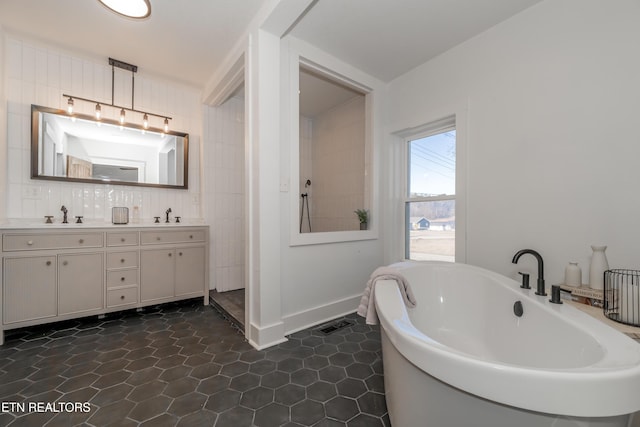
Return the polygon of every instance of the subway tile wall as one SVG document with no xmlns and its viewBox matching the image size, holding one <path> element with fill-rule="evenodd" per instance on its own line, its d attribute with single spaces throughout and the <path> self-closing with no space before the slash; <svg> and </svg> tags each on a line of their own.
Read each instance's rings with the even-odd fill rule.
<svg viewBox="0 0 640 427">
<path fill-rule="evenodd" d="M 5 39 L 5 75 L 7 111 L 7 209 L 0 217 L 13 218 L 41 218 L 45 215 L 55 215 L 58 220 L 61 216 L 60 208 L 63 204 L 68 207 L 70 216 L 81 215 L 88 219 L 111 221 L 111 208 L 115 206 L 139 206 L 141 218 L 146 221 L 164 213 L 168 207 L 172 207 L 173 215 L 197 219 L 202 219 L 201 198 L 200 136 L 202 127 L 201 96 L 199 91 L 183 84 L 144 75 L 144 64 L 139 64 L 139 71 L 135 76 L 135 109 L 172 116 L 171 129 L 189 133 L 189 190 L 158 189 L 142 187 L 82 184 L 37 180 L 30 179 L 30 107 L 34 104 L 55 108 L 66 108 L 64 93 L 95 100 L 110 104 L 112 71 L 107 58 L 91 58 L 9 34 Z M 131 106 L 131 72 L 115 69 L 114 104 Z M 94 105 L 78 102 L 75 107 L 78 112 L 90 113 Z M 154 127 L 162 127 L 161 119 L 151 118 L 149 124 Z M 112 109 L 103 108 L 105 114 Z"/>
<path fill-rule="evenodd" d="M 301 125 L 301 131 L 311 134 L 311 179 L 312 183 L 309 200 L 311 215 L 312 231 L 317 232 L 359 230 L 359 220 L 353 211 L 365 207 L 365 96 L 358 96 L 313 118 L 312 124 Z M 302 137 L 301 153 L 309 138 L 308 134 Z"/>
<path fill-rule="evenodd" d="M 205 218 L 211 226 L 211 239 L 212 245 L 210 254 L 211 275 L 215 288 L 220 291 L 244 288 L 245 268 L 244 260 L 245 250 L 244 208 L 245 202 L 244 155 L 244 98 L 233 97 L 218 107 L 204 107 L 204 180 Z"/>
</svg>

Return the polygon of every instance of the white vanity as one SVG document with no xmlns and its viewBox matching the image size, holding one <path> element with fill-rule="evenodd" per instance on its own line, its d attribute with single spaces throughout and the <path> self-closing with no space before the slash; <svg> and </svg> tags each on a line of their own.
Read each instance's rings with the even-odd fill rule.
<svg viewBox="0 0 640 427">
<path fill-rule="evenodd" d="M 46 224 L 31 226 L 17 223 L 0 225 L 2 237 L 0 275 L 2 279 L 0 344 L 3 343 L 5 330 L 134 308 L 203 296 L 203 303 L 208 304 L 208 246 L 209 227 L 204 225 L 182 224 L 115 225 L 73 224 Z"/>
</svg>

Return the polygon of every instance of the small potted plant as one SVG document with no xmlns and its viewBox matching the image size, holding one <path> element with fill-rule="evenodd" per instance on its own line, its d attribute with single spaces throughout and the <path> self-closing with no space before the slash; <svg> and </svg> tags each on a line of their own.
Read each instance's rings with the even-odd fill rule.
<svg viewBox="0 0 640 427">
<path fill-rule="evenodd" d="M 369 215 L 367 210 L 365 209 L 358 209 L 354 211 L 358 217 L 360 224 L 360 230 L 367 230 L 368 228 L 368 219 Z"/>
</svg>

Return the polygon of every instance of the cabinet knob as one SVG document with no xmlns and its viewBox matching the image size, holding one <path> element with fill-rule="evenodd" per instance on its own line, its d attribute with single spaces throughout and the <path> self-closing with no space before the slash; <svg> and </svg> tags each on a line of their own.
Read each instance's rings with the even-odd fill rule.
<svg viewBox="0 0 640 427">
<path fill-rule="evenodd" d="M 184 254 L 181 252 L 179 252 L 179 256 L 182 256 Z"/>
<path fill-rule="evenodd" d="M 47 261 L 46 264 L 48 266 L 52 265 L 51 264 L 51 261 Z"/>
<path fill-rule="evenodd" d="M 168 256 L 171 257 L 172 255 L 172 253 L 168 253 Z"/>
<path fill-rule="evenodd" d="M 33 245 L 33 241 L 32 240 L 28 240 L 30 241 L 27 241 L 27 245 Z"/>
<path fill-rule="evenodd" d="M 121 277 L 121 281 L 124 282 L 125 281 L 125 277 Z"/>
<path fill-rule="evenodd" d="M 189 238 L 192 239 L 193 239 L 193 235 L 190 235 Z"/>
<path fill-rule="evenodd" d="M 123 263 L 125 262 L 125 259 L 121 259 L 120 262 Z"/>
<path fill-rule="evenodd" d="M 125 296 L 123 295 L 121 295 L 120 299 L 123 300 L 125 299 Z"/>
<path fill-rule="evenodd" d="M 160 241 L 161 239 L 162 238 L 158 236 L 157 239 L 157 241 Z"/>
<path fill-rule="evenodd" d="M 79 243 L 82 244 L 84 243 L 84 239 L 79 239 Z"/>
<path fill-rule="evenodd" d="M 125 238 L 121 238 L 121 242 L 125 242 L 126 239 Z"/>
<path fill-rule="evenodd" d="M 63 263 L 61 263 L 65 266 L 68 265 L 68 261 L 63 261 Z"/>
</svg>

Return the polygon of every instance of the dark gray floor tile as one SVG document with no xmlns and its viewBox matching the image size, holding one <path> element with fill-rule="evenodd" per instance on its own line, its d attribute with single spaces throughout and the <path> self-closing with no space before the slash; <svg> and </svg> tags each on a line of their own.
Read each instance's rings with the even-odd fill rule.
<svg viewBox="0 0 640 427">
<path fill-rule="evenodd" d="M 227 389 L 214 394 L 210 396 L 205 406 L 208 409 L 215 412 L 221 413 L 227 410 L 235 407 L 240 403 L 241 393 L 237 391 Z"/>
<path fill-rule="evenodd" d="M 354 324 L 329 335 L 322 334 L 317 328 L 296 332 L 286 342 L 262 351 L 253 350 L 237 329 L 210 307 L 202 306 L 200 298 L 190 301 L 110 314 L 104 319 L 90 318 L 11 331 L 0 349 L 0 399 L 15 401 L 54 401 L 87 402 L 91 404 L 91 412 L 53 414 L 49 417 L 35 414 L 0 414 L 0 425 L 38 425 L 48 421 L 47 427 L 79 425 L 107 426 L 213 426 L 217 427 L 282 426 L 344 427 L 348 426 L 390 426 L 384 398 L 384 381 L 378 328 L 365 325 L 362 319 L 352 315 L 345 317 Z"/>
<path fill-rule="evenodd" d="M 359 413 L 358 405 L 355 400 L 341 396 L 339 396 L 332 399 L 325 404 L 325 408 L 327 416 L 333 418 L 344 421 L 346 421 L 352 418 Z"/>
<path fill-rule="evenodd" d="M 279 427 L 289 420 L 289 408 L 280 404 L 272 403 L 257 410 L 255 414 L 254 423 L 257 427 Z"/>
<path fill-rule="evenodd" d="M 129 417 L 137 421 L 141 422 L 155 418 L 157 414 L 161 414 L 167 410 L 172 401 L 173 400 L 166 396 L 156 396 L 138 403 L 129 413 Z"/>
<path fill-rule="evenodd" d="M 228 427 L 251 426 L 253 419 L 254 415 L 254 411 L 241 407 L 235 407 L 231 409 L 220 414 L 216 423 L 216 427 Z"/>
<path fill-rule="evenodd" d="M 305 426 L 312 426 L 326 416 L 323 405 L 317 402 L 309 400 L 305 400 L 291 407 L 291 420 Z"/>
</svg>

